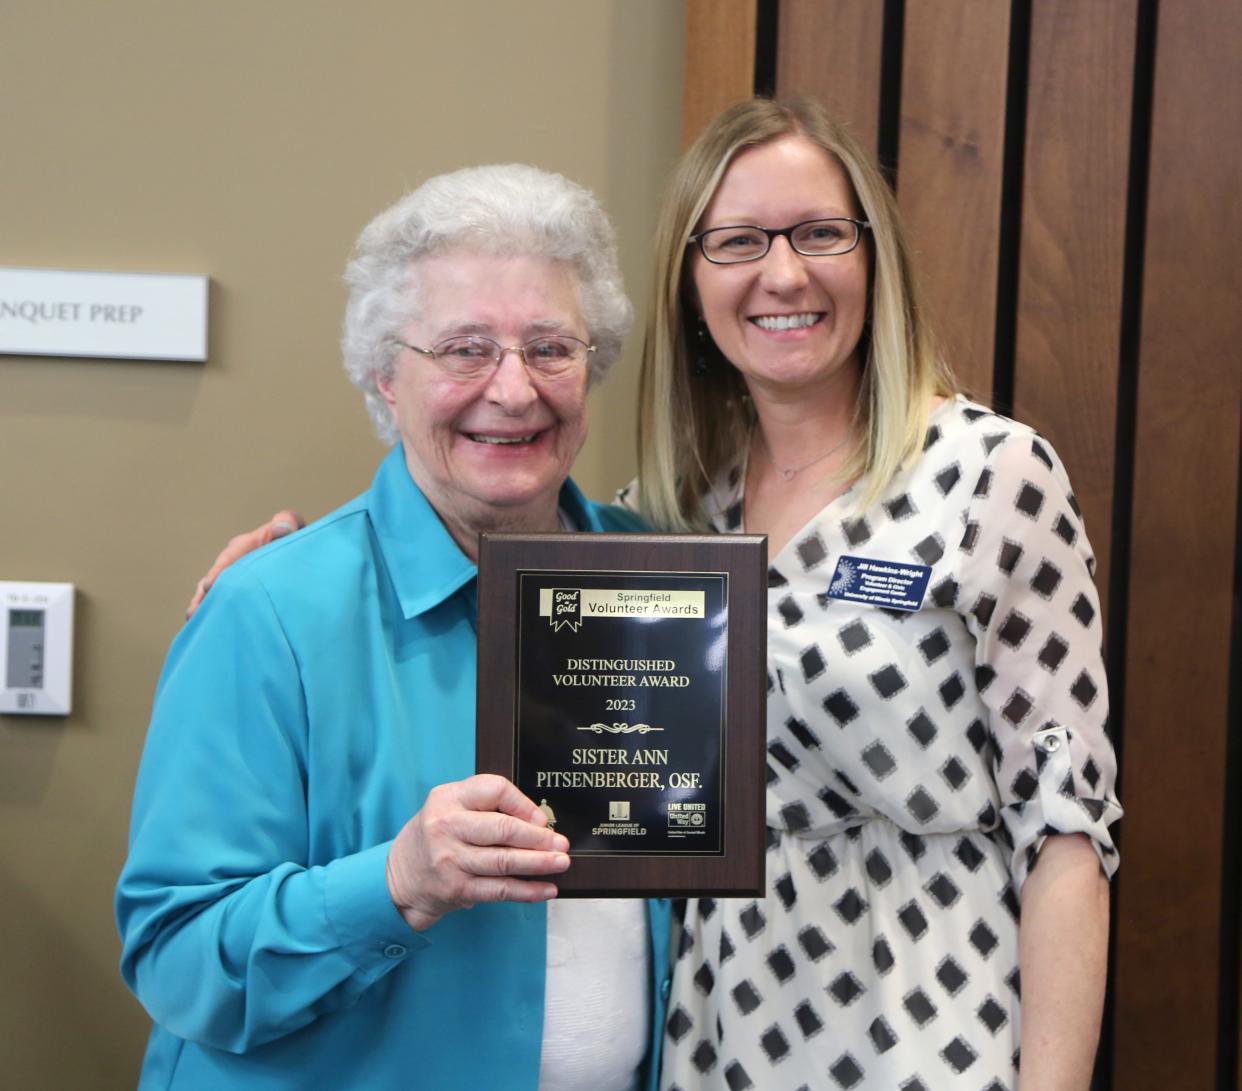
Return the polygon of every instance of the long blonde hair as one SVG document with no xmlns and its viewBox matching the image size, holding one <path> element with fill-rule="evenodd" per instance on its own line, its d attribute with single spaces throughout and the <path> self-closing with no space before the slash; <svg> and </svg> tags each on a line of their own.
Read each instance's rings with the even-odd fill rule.
<svg viewBox="0 0 1242 1091">
<path fill-rule="evenodd" d="M 640 379 L 638 447 L 640 508 L 651 525 L 668 530 L 710 530 L 705 500 L 722 475 L 741 465 L 756 418 L 740 372 L 722 364 L 705 377 L 691 374 L 696 352 L 693 308 L 687 306 L 687 242 L 737 152 L 793 134 L 805 136 L 828 152 L 846 171 L 865 220 L 871 224 L 873 260 L 867 319 L 859 348 L 864 371 L 855 415 L 866 441 L 857 445 L 840 472 L 845 479 L 866 478 L 860 507 L 872 502 L 924 440 L 932 396 L 953 393 L 955 386 L 922 313 L 910 254 L 890 187 L 847 131 L 814 101 L 754 99 L 727 109 L 711 122 L 675 167 L 657 227 L 655 292 L 646 331 Z"/>
</svg>

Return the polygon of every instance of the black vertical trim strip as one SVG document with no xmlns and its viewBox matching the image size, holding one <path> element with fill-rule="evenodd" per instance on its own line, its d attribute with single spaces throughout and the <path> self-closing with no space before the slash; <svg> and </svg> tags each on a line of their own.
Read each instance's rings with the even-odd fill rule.
<svg viewBox="0 0 1242 1091">
<path fill-rule="evenodd" d="M 755 95 L 769 97 L 775 95 L 778 56 L 779 0 L 758 0 L 756 7 L 756 26 L 753 89 Z"/>
<path fill-rule="evenodd" d="M 998 259 L 992 405 L 999 413 L 1012 414 L 1013 406 L 1024 165 L 1030 48 L 1031 0 L 1012 0 L 1008 49 L 1005 125 L 998 241 Z"/>
<path fill-rule="evenodd" d="M 1235 531 L 1235 554 L 1227 711 L 1227 737 L 1222 849 L 1222 875 L 1217 1077 L 1218 1088 L 1236 1091 L 1239 1077 L 1239 1036 L 1242 1005 L 1239 995 L 1239 966 L 1242 961 L 1242 938 L 1239 919 L 1242 912 L 1242 823 L 1242 460 L 1240 456 L 1238 470 L 1239 482 Z"/>
<path fill-rule="evenodd" d="M 884 5 L 882 33 L 876 155 L 880 167 L 895 191 L 897 183 L 898 146 L 900 130 L 905 0 L 885 0 Z"/>
<path fill-rule="evenodd" d="M 1123 760 L 1127 640 L 1132 538 L 1133 498 L 1143 294 L 1158 0 L 1138 0 L 1136 12 L 1135 49 L 1132 83 L 1131 120 L 1119 338 L 1119 363 L 1116 400 L 1112 518 L 1112 541 L 1108 593 L 1106 665 L 1109 677 L 1111 730 L 1120 770 Z M 1116 927 L 1110 928 L 1107 992 L 1093 1087 L 1099 1091 L 1113 1087 L 1113 1036 Z M 1124 821 L 1113 832 L 1119 847 L 1124 836 Z M 1117 885 L 1111 892 L 1114 920 Z"/>
</svg>

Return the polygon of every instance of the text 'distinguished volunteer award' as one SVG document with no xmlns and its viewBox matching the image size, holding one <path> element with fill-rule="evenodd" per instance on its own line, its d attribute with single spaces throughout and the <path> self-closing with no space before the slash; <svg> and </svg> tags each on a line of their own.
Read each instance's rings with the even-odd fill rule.
<svg viewBox="0 0 1242 1091">
<path fill-rule="evenodd" d="M 477 769 L 511 778 L 570 842 L 571 869 L 555 879 L 562 895 L 760 894 L 763 886 L 763 846 L 766 540 L 756 535 L 483 535 L 480 550 Z"/>
</svg>

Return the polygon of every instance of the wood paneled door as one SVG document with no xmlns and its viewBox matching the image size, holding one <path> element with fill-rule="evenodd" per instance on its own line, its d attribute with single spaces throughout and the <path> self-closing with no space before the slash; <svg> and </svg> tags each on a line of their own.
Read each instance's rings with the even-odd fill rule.
<svg viewBox="0 0 1242 1091">
<path fill-rule="evenodd" d="M 1242 697 L 1239 615 L 1239 478 L 1242 375 L 1242 3 L 1199 0 L 689 0 L 684 118 L 687 143 L 718 108 L 752 93 L 815 94 L 872 149 L 889 172 L 919 260 L 935 325 L 959 380 L 975 396 L 1035 426 L 1052 440 L 1071 472 L 1098 560 L 1125 818 L 1118 829 L 1123 863 L 1115 883 L 1109 1002 L 1095 1086 L 1120 1091 L 1242 1087 L 1239 1077 L 1239 821 L 1242 814 L 1242 758 L 1236 738 Z"/>
</svg>

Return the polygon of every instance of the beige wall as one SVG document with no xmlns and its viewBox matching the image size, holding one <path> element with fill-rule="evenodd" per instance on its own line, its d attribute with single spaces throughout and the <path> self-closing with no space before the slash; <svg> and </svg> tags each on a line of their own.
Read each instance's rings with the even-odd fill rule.
<svg viewBox="0 0 1242 1091">
<path fill-rule="evenodd" d="M 0 16 L 0 264 L 88 269 L 202 273 L 213 278 L 208 365 L 0 358 L 0 579 L 72 581 L 79 587 L 74 714 L 66 720 L 0 717 L 0 1072 L 9 1087 L 132 1087 L 148 1023 L 119 980 L 110 893 L 123 857 L 130 795 L 156 676 L 194 580 L 226 537 L 289 503 L 316 517 L 365 487 L 380 456 L 358 397 L 340 372 L 336 342 L 343 295 L 338 277 L 353 237 L 371 215 L 430 174 L 479 161 L 529 160 L 591 185 L 619 226 L 627 281 L 642 313 L 650 232 L 662 181 L 678 147 L 684 5 L 678 0 L 355 0 L 350 5 L 302 0 L 192 4 L 155 0 L 13 0 Z M 632 474 L 636 337 L 611 380 L 594 395 L 594 425 L 577 474 L 589 492 L 602 496 Z"/>
</svg>

